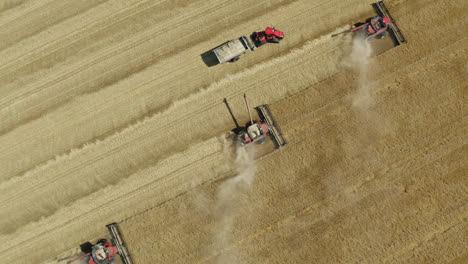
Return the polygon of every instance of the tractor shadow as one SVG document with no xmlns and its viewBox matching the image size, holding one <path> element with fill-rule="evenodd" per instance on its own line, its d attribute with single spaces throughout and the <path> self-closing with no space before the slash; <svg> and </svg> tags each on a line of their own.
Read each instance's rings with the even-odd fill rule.
<svg viewBox="0 0 468 264">
<path fill-rule="evenodd" d="M 218 65 L 219 63 L 219 62 L 216 56 L 213 51 L 213 49 L 210 50 L 200 55 L 203 61 L 208 67 L 212 67 Z"/>
<path fill-rule="evenodd" d="M 261 46 L 261 45 L 258 44 L 256 40 L 257 34 L 258 33 L 254 31 L 250 36 L 250 39 L 253 44 L 253 46 L 254 44 L 256 48 L 257 46 L 257 48 Z"/>
<path fill-rule="evenodd" d="M 214 53 L 213 50 L 227 43 L 227 42 L 224 43 L 219 45 L 207 51 L 200 55 L 205 64 L 209 67 L 212 67 L 217 65 L 220 64 L 218 59 Z"/>
</svg>

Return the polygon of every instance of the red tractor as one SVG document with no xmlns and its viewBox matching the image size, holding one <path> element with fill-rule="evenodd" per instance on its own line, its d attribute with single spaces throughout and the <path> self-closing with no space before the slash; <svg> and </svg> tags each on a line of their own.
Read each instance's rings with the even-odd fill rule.
<svg viewBox="0 0 468 264">
<path fill-rule="evenodd" d="M 284 32 L 277 30 L 273 27 L 266 27 L 265 31 L 258 32 L 254 32 L 252 35 L 252 39 L 256 46 L 257 47 L 259 47 L 267 43 L 279 43 L 284 37 Z"/>
</svg>

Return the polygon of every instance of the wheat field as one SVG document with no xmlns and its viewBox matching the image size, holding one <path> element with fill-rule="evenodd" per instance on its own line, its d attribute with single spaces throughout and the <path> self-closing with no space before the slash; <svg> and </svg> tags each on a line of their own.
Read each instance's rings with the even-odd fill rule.
<svg viewBox="0 0 468 264">
<path fill-rule="evenodd" d="M 407 39 L 407 44 L 374 54 L 377 43 L 359 42 L 349 34 L 334 35 L 375 15 L 371 0 L 237 0 L 84 0 L 5 0 L 0 3 L 0 263 L 64 263 L 80 254 L 79 244 L 108 236 L 105 225 L 118 221 L 136 263 L 468 263 L 468 153 L 466 93 L 468 85 L 468 2 L 461 0 L 386 0 L 387 5 Z M 265 146 L 235 147 L 231 130 L 236 127 L 226 102 L 241 126 L 249 121 L 243 98 L 245 92 L 252 107 L 268 103 L 289 143 L 285 148 L 275 149 L 271 140 Z M 207 67 L 201 55 L 229 40 L 263 29 L 267 26 L 275 26 L 286 33 L 280 44 L 269 44 L 241 56 L 238 62 Z"/>
</svg>

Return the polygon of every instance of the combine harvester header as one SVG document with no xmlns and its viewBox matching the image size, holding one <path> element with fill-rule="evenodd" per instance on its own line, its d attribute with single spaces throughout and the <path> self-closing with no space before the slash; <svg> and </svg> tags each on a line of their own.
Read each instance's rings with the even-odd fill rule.
<svg viewBox="0 0 468 264">
<path fill-rule="evenodd" d="M 401 45 L 407 43 L 407 41 L 402 33 L 395 20 L 390 13 L 388 9 L 383 1 L 379 1 L 379 2 L 373 4 L 379 16 L 383 17 L 387 17 L 389 18 L 391 23 L 390 23 L 388 31 L 390 32 L 394 39 L 397 45 Z"/>
<path fill-rule="evenodd" d="M 118 251 L 123 263 L 126 264 L 134 264 L 134 262 L 128 249 L 123 236 L 119 228 L 118 224 L 114 222 L 105 226 L 109 229 L 109 230 L 113 244 L 114 244 Z"/>
<path fill-rule="evenodd" d="M 286 139 L 285 139 L 281 130 L 273 115 L 270 110 L 269 105 L 265 104 L 265 105 L 258 106 L 257 109 L 260 113 L 261 119 L 265 121 L 268 125 L 270 129 L 269 132 L 274 140 L 277 146 L 277 147 L 281 148 L 287 145 L 288 143 Z"/>
</svg>

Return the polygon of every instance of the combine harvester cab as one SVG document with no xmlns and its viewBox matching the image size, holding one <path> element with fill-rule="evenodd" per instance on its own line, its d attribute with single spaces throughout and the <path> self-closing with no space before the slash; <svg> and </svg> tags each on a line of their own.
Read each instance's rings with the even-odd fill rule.
<svg viewBox="0 0 468 264">
<path fill-rule="evenodd" d="M 287 145 L 287 142 L 283 135 L 279 126 L 273 116 L 268 105 L 262 105 L 257 107 L 256 109 L 258 112 L 260 117 L 260 121 L 254 121 L 251 114 L 246 94 L 244 94 L 244 98 L 249 115 L 250 119 L 250 125 L 240 131 L 237 135 L 239 141 L 242 147 L 253 143 L 260 144 L 264 144 L 267 140 L 266 136 L 270 134 L 273 138 L 277 147 L 281 148 Z"/>
</svg>

